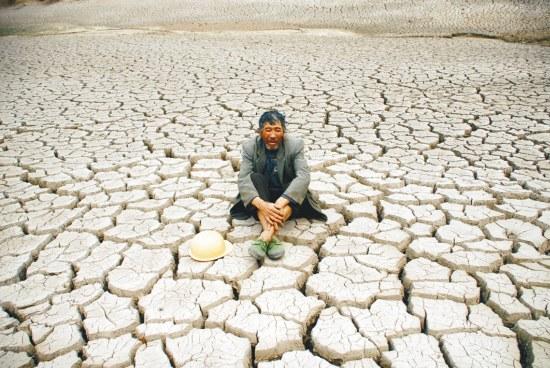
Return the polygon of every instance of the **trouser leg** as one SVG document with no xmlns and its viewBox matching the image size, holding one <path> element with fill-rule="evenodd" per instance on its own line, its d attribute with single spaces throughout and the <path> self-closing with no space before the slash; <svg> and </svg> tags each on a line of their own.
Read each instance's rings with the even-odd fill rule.
<svg viewBox="0 0 550 368">
<path fill-rule="evenodd" d="M 268 182 L 264 175 L 257 173 L 252 173 L 251 178 L 252 182 L 256 189 L 260 198 L 264 200 L 269 202 L 271 201 L 270 196 L 270 192 L 268 186 Z M 257 208 L 250 203 L 244 208 L 249 214 L 259 220 Z"/>
<path fill-rule="evenodd" d="M 271 202 L 271 194 L 269 189 L 268 184 L 267 178 L 263 175 L 258 173 L 251 173 L 251 179 L 258 193 L 259 197 L 265 201 Z M 273 234 L 273 228 L 268 221 L 266 217 L 254 208 L 253 208 L 252 204 L 249 204 L 251 210 L 258 219 L 262 225 L 263 231 L 260 237 L 263 240 L 269 242 Z"/>
<path fill-rule="evenodd" d="M 251 177 L 252 182 L 256 189 L 260 198 L 264 200 L 265 201 L 271 201 L 271 197 L 268 184 L 267 178 L 263 175 L 259 173 L 253 173 L 252 172 Z"/>
</svg>

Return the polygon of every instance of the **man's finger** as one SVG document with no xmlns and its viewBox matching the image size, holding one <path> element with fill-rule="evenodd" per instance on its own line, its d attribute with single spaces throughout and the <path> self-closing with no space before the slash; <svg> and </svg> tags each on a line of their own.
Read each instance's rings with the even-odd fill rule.
<svg viewBox="0 0 550 368">
<path fill-rule="evenodd" d="M 273 222 L 269 214 L 270 213 L 266 213 L 265 215 L 264 213 L 264 217 L 266 221 L 270 226 L 271 224 L 272 226 Z"/>
<path fill-rule="evenodd" d="M 274 209 L 270 209 L 267 211 L 270 216 L 274 216 L 281 217 L 282 219 L 283 215 L 280 211 Z"/>
<path fill-rule="evenodd" d="M 277 216 L 273 215 L 269 216 L 268 216 L 270 221 L 273 223 L 280 223 L 282 220 L 282 218 L 278 218 Z"/>
<path fill-rule="evenodd" d="M 273 212 L 275 212 L 282 215 L 282 213 L 281 209 L 280 209 L 273 204 L 268 208 Z"/>
</svg>

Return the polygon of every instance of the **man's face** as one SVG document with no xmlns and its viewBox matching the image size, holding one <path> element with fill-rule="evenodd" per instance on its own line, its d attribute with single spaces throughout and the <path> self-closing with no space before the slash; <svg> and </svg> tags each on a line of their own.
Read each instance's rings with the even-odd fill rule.
<svg viewBox="0 0 550 368">
<path fill-rule="evenodd" d="M 274 123 L 267 122 L 262 129 L 260 133 L 262 139 L 268 150 L 275 150 L 279 148 L 280 143 L 283 139 L 284 135 L 284 130 L 280 122 L 272 122 Z"/>
</svg>

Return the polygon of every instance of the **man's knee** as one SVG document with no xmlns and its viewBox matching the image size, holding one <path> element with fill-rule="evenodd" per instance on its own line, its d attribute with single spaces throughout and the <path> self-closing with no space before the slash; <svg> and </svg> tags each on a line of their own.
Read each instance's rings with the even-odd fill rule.
<svg viewBox="0 0 550 368">
<path fill-rule="evenodd" d="M 251 180 L 259 195 L 263 200 L 265 200 L 269 201 L 269 191 L 268 182 L 266 178 L 263 174 L 257 173 L 251 173 L 250 176 Z"/>
<path fill-rule="evenodd" d="M 259 173 L 254 172 L 250 174 L 251 179 L 254 185 L 259 185 L 268 184 L 264 175 Z"/>
</svg>

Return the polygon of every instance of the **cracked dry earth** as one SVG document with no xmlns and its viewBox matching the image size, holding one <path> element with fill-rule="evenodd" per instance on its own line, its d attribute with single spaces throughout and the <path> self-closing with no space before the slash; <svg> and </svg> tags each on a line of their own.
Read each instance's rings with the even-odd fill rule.
<svg viewBox="0 0 550 368">
<path fill-rule="evenodd" d="M 549 367 L 550 357 L 550 115 L 549 48 L 479 39 L 370 38 L 337 33 L 271 32 L 214 34 L 153 34 L 126 32 L 34 37 L 5 37 L 0 39 L 0 307 L 0 367 L 332 367 Z M 288 248 L 282 261 L 266 261 L 261 267 L 247 253 L 247 245 L 261 230 L 255 221 L 230 221 L 227 210 L 236 193 L 241 141 L 253 135 L 260 112 L 273 106 L 287 113 L 289 133 L 303 137 L 312 171 L 310 189 L 323 206 L 329 222 L 291 221 L 280 232 Z M 189 258 L 187 240 L 203 229 L 216 229 L 237 246 L 230 255 L 214 262 L 198 263 Z"/>
</svg>

